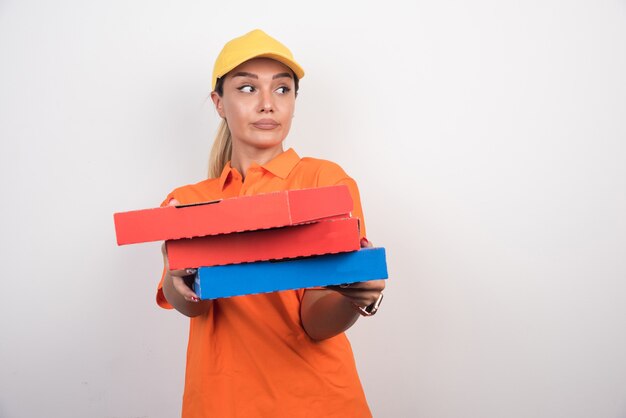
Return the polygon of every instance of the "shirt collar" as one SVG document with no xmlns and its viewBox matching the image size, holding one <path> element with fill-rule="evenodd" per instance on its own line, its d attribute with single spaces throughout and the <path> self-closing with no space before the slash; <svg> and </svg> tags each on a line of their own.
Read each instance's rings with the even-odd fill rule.
<svg viewBox="0 0 626 418">
<path fill-rule="evenodd" d="M 288 150 L 280 154 L 262 166 L 266 170 L 270 172 L 276 176 L 281 178 L 286 179 L 295 166 L 300 162 L 300 158 L 293 148 L 289 148 Z"/>
<path fill-rule="evenodd" d="M 289 148 L 288 150 L 283 152 L 265 164 L 261 166 L 263 168 L 274 175 L 283 179 L 286 179 L 295 166 L 299 163 L 300 157 L 293 148 Z M 228 179 L 232 176 L 232 172 L 236 170 L 231 167 L 230 161 L 228 161 L 224 167 L 219 178 L 219 186 L 222 191 Z"/>
<path fill-rule="evenodd" d="M 232 171 L 230 163 L 230 161 L 228 161 L 225 165 L 219 178 L 219 184 L 220 190 L 223 190 L 227 180 L 232 175 Z"/>
</svg>

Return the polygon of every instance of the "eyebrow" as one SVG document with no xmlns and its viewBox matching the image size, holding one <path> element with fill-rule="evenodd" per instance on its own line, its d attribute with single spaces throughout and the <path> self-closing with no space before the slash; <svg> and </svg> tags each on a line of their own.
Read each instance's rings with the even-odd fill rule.
<svg viewBox="0 0 626 418">
<path fill-rule="evenodd" d="M 233 74 L 232 78 L 240 76 L 243 77 L 247 77 L 255 79 L 258 79 L 258 76 L 255 74 L 247 72 L 238 72 L 234 74 Z M 284 72 L 285 73 L 280 73 L 276 74 L 271 78 L 273 79 L 282 78 L 284 77 L 293 78 L 290 73 Z"/>
</svg>

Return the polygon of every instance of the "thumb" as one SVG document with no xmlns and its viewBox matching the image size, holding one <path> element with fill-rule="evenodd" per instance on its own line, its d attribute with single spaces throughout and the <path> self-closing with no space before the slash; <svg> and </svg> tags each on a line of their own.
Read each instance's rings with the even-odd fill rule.
<svg viewBox="0 0 626 418">
<path fill-rule="evenodd" d="M 173 198 L 168 202 L 168 206 L 175 206 L 180 205 L 180 203 L 177 199 Z"/>
</svg>

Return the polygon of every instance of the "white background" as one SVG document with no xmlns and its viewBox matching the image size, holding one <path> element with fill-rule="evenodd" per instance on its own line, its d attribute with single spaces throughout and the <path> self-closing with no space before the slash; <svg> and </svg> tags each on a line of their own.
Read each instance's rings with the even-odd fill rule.
<svg viewBox="0 0 626 418">
<path fill-rule="evenodd" d="M 626 3 L 622 1 L 363 1 L 355 2 L 231 1 L 4 1 L 0 1 L 0 139 L 1 195 L 0 418 L 63 417 L 153 418 L 179 416 L 188 326 L 184 317 L 157 307 L 153 298 L 162 267 L 159 243 L 116 247 L 112 213 L 157 206 L 172 188 L 205 178 L 207 158 L 218 119 L 208 99 L 213 61 L 225 41 L 259 27 L 288 45 L 306 70 L 288 143 L 301 154 L 337 161 L 360 185 L 370 241 L 387 248 L 391 279 L 379 315 L 359 322 L 350 333 L 364 386 L 375 417 L 507 417 L 626 417 Z"/>
</svg>

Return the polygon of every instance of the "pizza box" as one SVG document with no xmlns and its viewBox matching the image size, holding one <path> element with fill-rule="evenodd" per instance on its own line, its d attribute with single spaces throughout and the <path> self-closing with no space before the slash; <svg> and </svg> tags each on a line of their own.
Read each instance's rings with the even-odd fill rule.
<svg viewBox="0 0 626 418">
<path fill-rule="evenodd" d="M 353 204 L 348 188 L 343 185 L 316 188 L 281 191 L 250 196 L 244 196 L 188 205 L 170 206 L 125 212 L 115 213 L 114 220 L 118 245 L 196 237 L 289 226 L 338 217 L 349 217 Z"/>
<path fill-rule="evenodd" d="M 166 241 L 167 254 L 170 269 L 174 270 L 181 269 L 289 258 L 353 251 L 359 250 L 360 246 L 359 222 L 357 218 L 341 218 L 285 227 L 235 233 Z"/>
<path fill-rule="evenodd" d="M 322 286 L 334 285 L 388 278 L 384 247 L 377 248 L 363 248 L 357 251 L 277 261 L 266 261 L 199 268 L 194 283 L 194 290 L 200 299 L 215 299 L 219 298 Z"/>
</svg>

